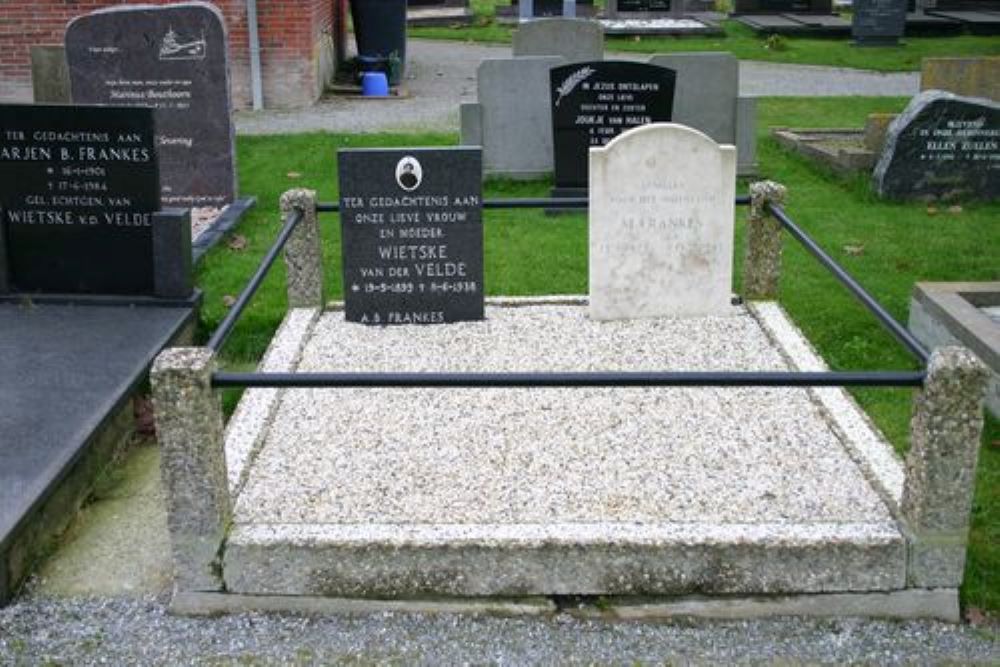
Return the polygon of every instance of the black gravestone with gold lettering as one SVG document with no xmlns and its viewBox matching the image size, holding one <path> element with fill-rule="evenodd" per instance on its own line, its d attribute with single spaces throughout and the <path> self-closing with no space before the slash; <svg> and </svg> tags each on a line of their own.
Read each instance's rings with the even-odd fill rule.
<svg viewBox="0 0 1000 667">
<path fill-rule="evenodd" d="M 160 187 L 154 139 L 153 110 L 134 108 L 0 105 L 0 274 L 0 291 L 117 294 L 151 294 L 154 290 L 153 214 L 160 209 Z"/>
<path fill-rule="evenodd" d="M 446 323 L 484 318 L 482 202 L 481 195 L 482 151 L 477 148 L 452 148 L 444 149 L 363 149 L 338 151 L 338 159 L 346 320 L 377 325 Z"/>
</svg>

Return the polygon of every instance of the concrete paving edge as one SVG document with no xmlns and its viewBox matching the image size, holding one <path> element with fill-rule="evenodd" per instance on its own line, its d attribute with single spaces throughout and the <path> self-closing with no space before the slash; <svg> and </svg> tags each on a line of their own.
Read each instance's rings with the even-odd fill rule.
<svg viewBox="0 0 1000 667">
<path fill-rule="evenodd" d="M 541 597 L 517 599 L 413 600 L 389 600 L 332 598 L 313 596 L 275 595 L 248 595 L 225 593 L 193 592 L 176 590 L 169 606 L 170 613 L 192 616 L 207 616 L 251 612 L 281 612 L 311 615 L 347 615 L 395 612 L 429 614 L 485 614 L 495 616 L 539 616 L 553 613 L 558 609 L 551 600 Z"/>
<path fill-rule="evenodd" d="M 888 592 L 819 594 L 771 597 L 714 598 L 692 597 L 668 600 L 615 604 L 604 610 L 582 609 L 572 613 L 582 618 L 610 618 L 624 620 L 649 620 L 683 616 L 722 619 L 741 619 L 783 616 L 830 617 L 867 617 L 901 619 L 935 619 L 953 623 L 959 622 L 960 616 L 958 591 L 954 589 L 906 589 Z"/>
<path fill-rule="evenodd" d="M 909 589 L 880 593 L 853 593 L 715 598 L 692 596 L 673 598 L 601 598 L 600 604 L 585 604 L 566 612 L 580 619 L 625 620 L 643 621 L 683 617 L 722 619 L 744 619 L 783 616 L 822 617 L 863 617 L 901 619 L 934 619 L 955 623 L 960 621 L 958 590 L 954 589 Z M 393 612 L 428 614 L 458 614 L 504 616 L 543 616 L 557 613 L 558 608 L 552 600 L 539 597 L 519 599 L 411 600 L 375 600 L 278 595 L 248 595 L 176 591 L 170 606 L 171 613 L 190 616 L 206 616 L 253 612 L 280 612 L 310 615 L 351 615 Z"/>
</svg>

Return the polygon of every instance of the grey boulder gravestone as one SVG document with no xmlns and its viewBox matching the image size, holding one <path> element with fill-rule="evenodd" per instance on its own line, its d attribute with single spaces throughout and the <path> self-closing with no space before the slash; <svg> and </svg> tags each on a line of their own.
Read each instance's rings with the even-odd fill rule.
<svg viewBox="0 0 1000 667">
<path fill-rule="evenodd" d="M 157 149 L 160 155 L 162 205 L 181 207 L 221 207 L 233 201 L 237 189 L 233 158 L 234 139 L 230 103 L 226 36 L 220 10 L 207 3 L 191 2 L 165 6 L 137 5 L 103 9 L 73 20 L 67 28 L 65 43 L 74 103 L 126 106 L 150 106 L 156 109 Z"/>
<path fill-rule="evenodd" d="M 602 60 L 604 49 L 604 39 L 602 26 L 595 21 L 580 19 L 558 18 L 544 18 L 520 24 L 513 35 L 512 52 L 515 57 L 524 56 L 561 56 L 568 63 Z"/>
<path fill-rule="evenodd" d="M 589 312 L 592 319 L 607 320 L 652 317 L 721 315 L 731 312 L 736 162 L 735 147 L 720 145 L 701 132 L 682 125 L 663 123 L 642 126 L 622 133 L 605 146 L 589 149 Z"/>
<path fill-rule="evenodd" d="M 444 149 L 372 149 L 342 150 L 338 154 L 345 303 L 346 320 L 373 325 L 436 324 L 484 318 L 481 150 L 469 148 Z"/>
<path fill-rule="evenodd" d="M 889 126 L 885 146 L 874 171 L 875 187 L 880 196 L 896 199 L 951 199 L 967 197 L 994 201 L 1000 194 L 1000 103 L 980 98 L 961 97 L 942 91 L 932 90 L 923 92 L 914 97 L 904 111 Z"/>
</svg>

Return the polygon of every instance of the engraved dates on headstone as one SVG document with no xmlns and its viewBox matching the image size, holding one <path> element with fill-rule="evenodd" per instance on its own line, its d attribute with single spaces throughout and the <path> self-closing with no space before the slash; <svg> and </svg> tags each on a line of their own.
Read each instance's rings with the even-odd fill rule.
<svg viewBox="0 0 1000 667">
<path fill-rule="evenodd" d="M 368 324 L 431 324 L 483 319 L 484 310 L 482 206 L 481 191 L 482 155 L 480 148 L 451 148 L 447 149 L 370 149 L 342 150 L 338 154 L 346 320 Z"/>
<path fill-rule="evenodd" d="M 67 29 L 65 42 L 73 102 L 80 104 L 103 104 L 119 106 L 151 106 L 156 109 L 157 145 L 160 158 L 163 206 L 181 207 L 221 207 L 233 201 L 236 192 L 233 153 L 234 138 L 230 112 L 226 38 L 221 13 L 209 3 L 191 2 L 165 6 L 140 5 L 106 8 L 73 20 Z"/>
<path fill-rule="evenodd" d="M 153 110 L 130 108 L 0 105 L 0 236 L 5 235 L 9 283 L 11 291 L 120 294 L 147 294 L 153 291 L 153 260 L 152 213 L 159 209 L 159 180 L 154 137 Z"/>
<path fill-rule="evenodd" d="M 720 145 L 695 129 L 675 124 L 653 124 L 628 131 L 604 147 L 590 151 L 589 270 L 589 312 L 592 319 L 607 320 L 652 317 L 722 315 L 730 312 L 732 275 L 736 152 L 732 145 Z"/>
<path fill-rule="evenodd" d="M 905 110 L 889 126 L 885 147 L 874 172 L 876 189 L 881 196 L 892 198 L 946 199 L 971 198 L 994 200 L 1000 197 L 1000 104 L 981 98 L 960 97 L 943 91 L 926 91 L 915 96 Z"/>
<path fill-rule="evenodd" d="M 589 148 L 602 146 L 630 128 L 671 119 L 676 73 L 670 69 L 640 63 L 613 61 L 596 61 L 556 67 L 550 71 L 550 83 L 553 129 L 555 178 L 556 188 L 584 188 L 587 184 L 587 155 Z"/>
</svg>

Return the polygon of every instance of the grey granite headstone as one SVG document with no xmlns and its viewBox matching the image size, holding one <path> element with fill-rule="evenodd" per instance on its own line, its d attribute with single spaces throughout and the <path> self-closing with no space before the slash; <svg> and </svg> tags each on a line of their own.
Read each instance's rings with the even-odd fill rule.
<svg viewBox="0 0 1000 667">
<path fill-rule="evenodd" d="M 367 149 L 341 150 L 338 154 L 345 303 L 346 320 L 375 325 L 430 324 L 482 319 L 484 315 L 481 150 L 469 148 L 441 149 Z"/>
<path fill-rule="evenodd" d="M 32 85 L 33 89 L 33 102 L 40 104 L 65 104 L 70 102 L 70 90 L 68 69 L 65 54 L 65 49 L 61 46 L 31 46 Z"/>
<path fill-rule="evenodd" d="M 853 0 L 852 36 L 857 46 L 892 46 L 897 44 L 899 39 L 903 36 L 905 26 L 907 9 L 907 0 Z"/>
<path fill-rule="evenodd" d="M 673 122 L 695 128 L 706 134 L 718 143 L 736 144 L 736 102 L 739 86 L 739 64 L 737 59 L 729 53 L 710 52 L 706 53 L 684 53 L 655 55 L 650 58 L 649 64 L 668 68 L 676 71 L 676 79 L 672 117 Z"/>
<path fill-rule="evenodd" d="M 549 56 L 483 60 L 478 69 L 478 103 L 481 107 L 481 133 L 483 153 L 483 169 L 486 174 L 516 178 L 532 178 L 542 176 L 553 170 L 553 146 L 551 114 L 549 96 L 549 70 L 566 62 L 560 57 Z"/>
<path fill-rule="evenodd" d="M 73 97 L 75 103 L 127 106 L 152 106 L 156 109 L 157 145 L 160 156 L 163 206 L 191 207 L 222 206 L 233 201 L 237 189 L 233 158 L 234 135 L 231 121 L 226 37 L 221 11 L 207 3 L 191 2 L 166 6 L 139 5 L 108 8 L 75 19 L 68 25 L 65 42 Z"/>
<path fill-rule="evenodd" d="M 5 238 L 8 287 L 15 292 L 126 294 L 154 294 L 153 214 L 161 207 L 152 110 L 136 108 L 5 105 L 0 107 L 0 235 Z"/>
<path fill-rule="evenodd" d="M 589 20 L 568 18 L 547 18 L 522 23 L 513 34 L 512 50 L 513 56 L 561 56 L 569 63 L 602 60 L 604 51 L 604 39 L 602 27 L 598 22 Z"/>
<path fill-rule="evenodd" d="M 756 156 L 757 99 L 753 97 L 739 97 L 736 101 L 736 136 L 737 158 L 737 172 L 739 176 L 755 175 L 759 167 Z"/>
<path fill-rule="evenodd" d="M 904 111 L 889 126 L 885 147 L 874 172 L 875 187 L 880 196 L 896 199 L 951 199 L 963 197 L 993 200 L 1000 196 L 1000 103 L 980 98 L 960 97 L 944 91 L 924 91 L 914 97 Z"/>
</svg>

